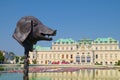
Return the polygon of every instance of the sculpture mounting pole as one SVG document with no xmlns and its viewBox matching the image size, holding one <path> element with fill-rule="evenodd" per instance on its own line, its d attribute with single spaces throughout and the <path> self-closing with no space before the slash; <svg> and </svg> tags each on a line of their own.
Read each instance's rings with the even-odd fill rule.
<svg viewBox="0 0 120 80">
<path fill-rule="evenodd" d="M 25 59 L 24 60 L 24 68 L 23 72 L 24 72 L 23 80 L 29 80 L 28 74 L 29 70 L 29 49 L 28 51 L 25 47 L 24 55 Z"/>
</svg>

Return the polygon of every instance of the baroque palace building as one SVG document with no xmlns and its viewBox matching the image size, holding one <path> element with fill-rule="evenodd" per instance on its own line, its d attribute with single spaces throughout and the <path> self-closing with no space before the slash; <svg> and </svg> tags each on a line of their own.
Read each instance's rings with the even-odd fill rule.
<svg viewBox="0 0 120 80">
<path fill-rule="evenodd" d="M 36 62 L 36 64 L 75 64 L 88 65 L 92 65 L 96 64 L 101 65 L 115 65 L 118 61 L 119 59 L 120 61 L 120 54 L 119 41 L 116 40 L 110 37 L 108 38 L 98 38 L 94 40 L 88 39 L 83 39 L 76 41 L 75 41 L 72 39 L 71 38 L 67 39 L 60 39 L 54 42 L 53 42 L 51 47 L 44 47 L 38 46 L 34 46 L 34 51 L 29 53 L 29 56 L 30 64 L 34 64 L 32 63 Z"/>
</svg>

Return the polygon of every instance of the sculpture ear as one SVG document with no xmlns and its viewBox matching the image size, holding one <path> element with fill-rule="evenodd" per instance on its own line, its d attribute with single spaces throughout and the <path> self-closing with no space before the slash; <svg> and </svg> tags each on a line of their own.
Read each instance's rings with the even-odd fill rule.
<svg viewBox="0 0 120 80">
<path fill-rule="evenodd" d="M 22 45 L 23 45 L 22 42 L 24 42 L 24 41 L 28 36 L 31 31 L 31 25 L 32 27 L 31 22 L 31 20 L 29 20 L 21 19 L 17 24 L 17 26 L 14 32 L 13 37 L 15 39 Z"/>
</svg>

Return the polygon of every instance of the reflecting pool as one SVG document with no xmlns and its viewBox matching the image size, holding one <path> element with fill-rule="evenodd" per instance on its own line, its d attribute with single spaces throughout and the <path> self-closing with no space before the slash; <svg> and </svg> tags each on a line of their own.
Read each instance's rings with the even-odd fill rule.
<svg viewBox="0 0 120 80">
<path fill-rule="evenodd" d="M 67 71 L 69 72 L 49 72 L 33 73 L 29 73 L 29 80 L 120 80 L 120 70 L 116 69 L 80 69 L 80 70 L 72 72 Z M 23 73 L 0 73 L 0 80 L 23 80 Z"/>
<path fill-rule="evenodd" d="M 0 80 L 23 80 L 23 74 L 21 73 L 0 73 Z"/>
<path fill-rule="evenodd" d="M 120 80 L 120 71 L 116 69 L 81 69 L 81 70 L 73 72 L 55 72 L 47 73 L 49 72 L 45 73 L 30 73 L 29 76 L 31 79 L 29 80 Z"/>
</svg>

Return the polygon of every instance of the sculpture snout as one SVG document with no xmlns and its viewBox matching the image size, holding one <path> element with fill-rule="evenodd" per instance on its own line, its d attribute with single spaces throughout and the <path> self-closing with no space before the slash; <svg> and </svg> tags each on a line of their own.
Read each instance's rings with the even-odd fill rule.
<svg viewBox="0 0 120 80">
<path fill-rule="evenodd" d="M 58 30 L 54 30 L 53 33 L 47 35 L 50 36 L 55 36 L 57 31 Z"/>
</svg>

